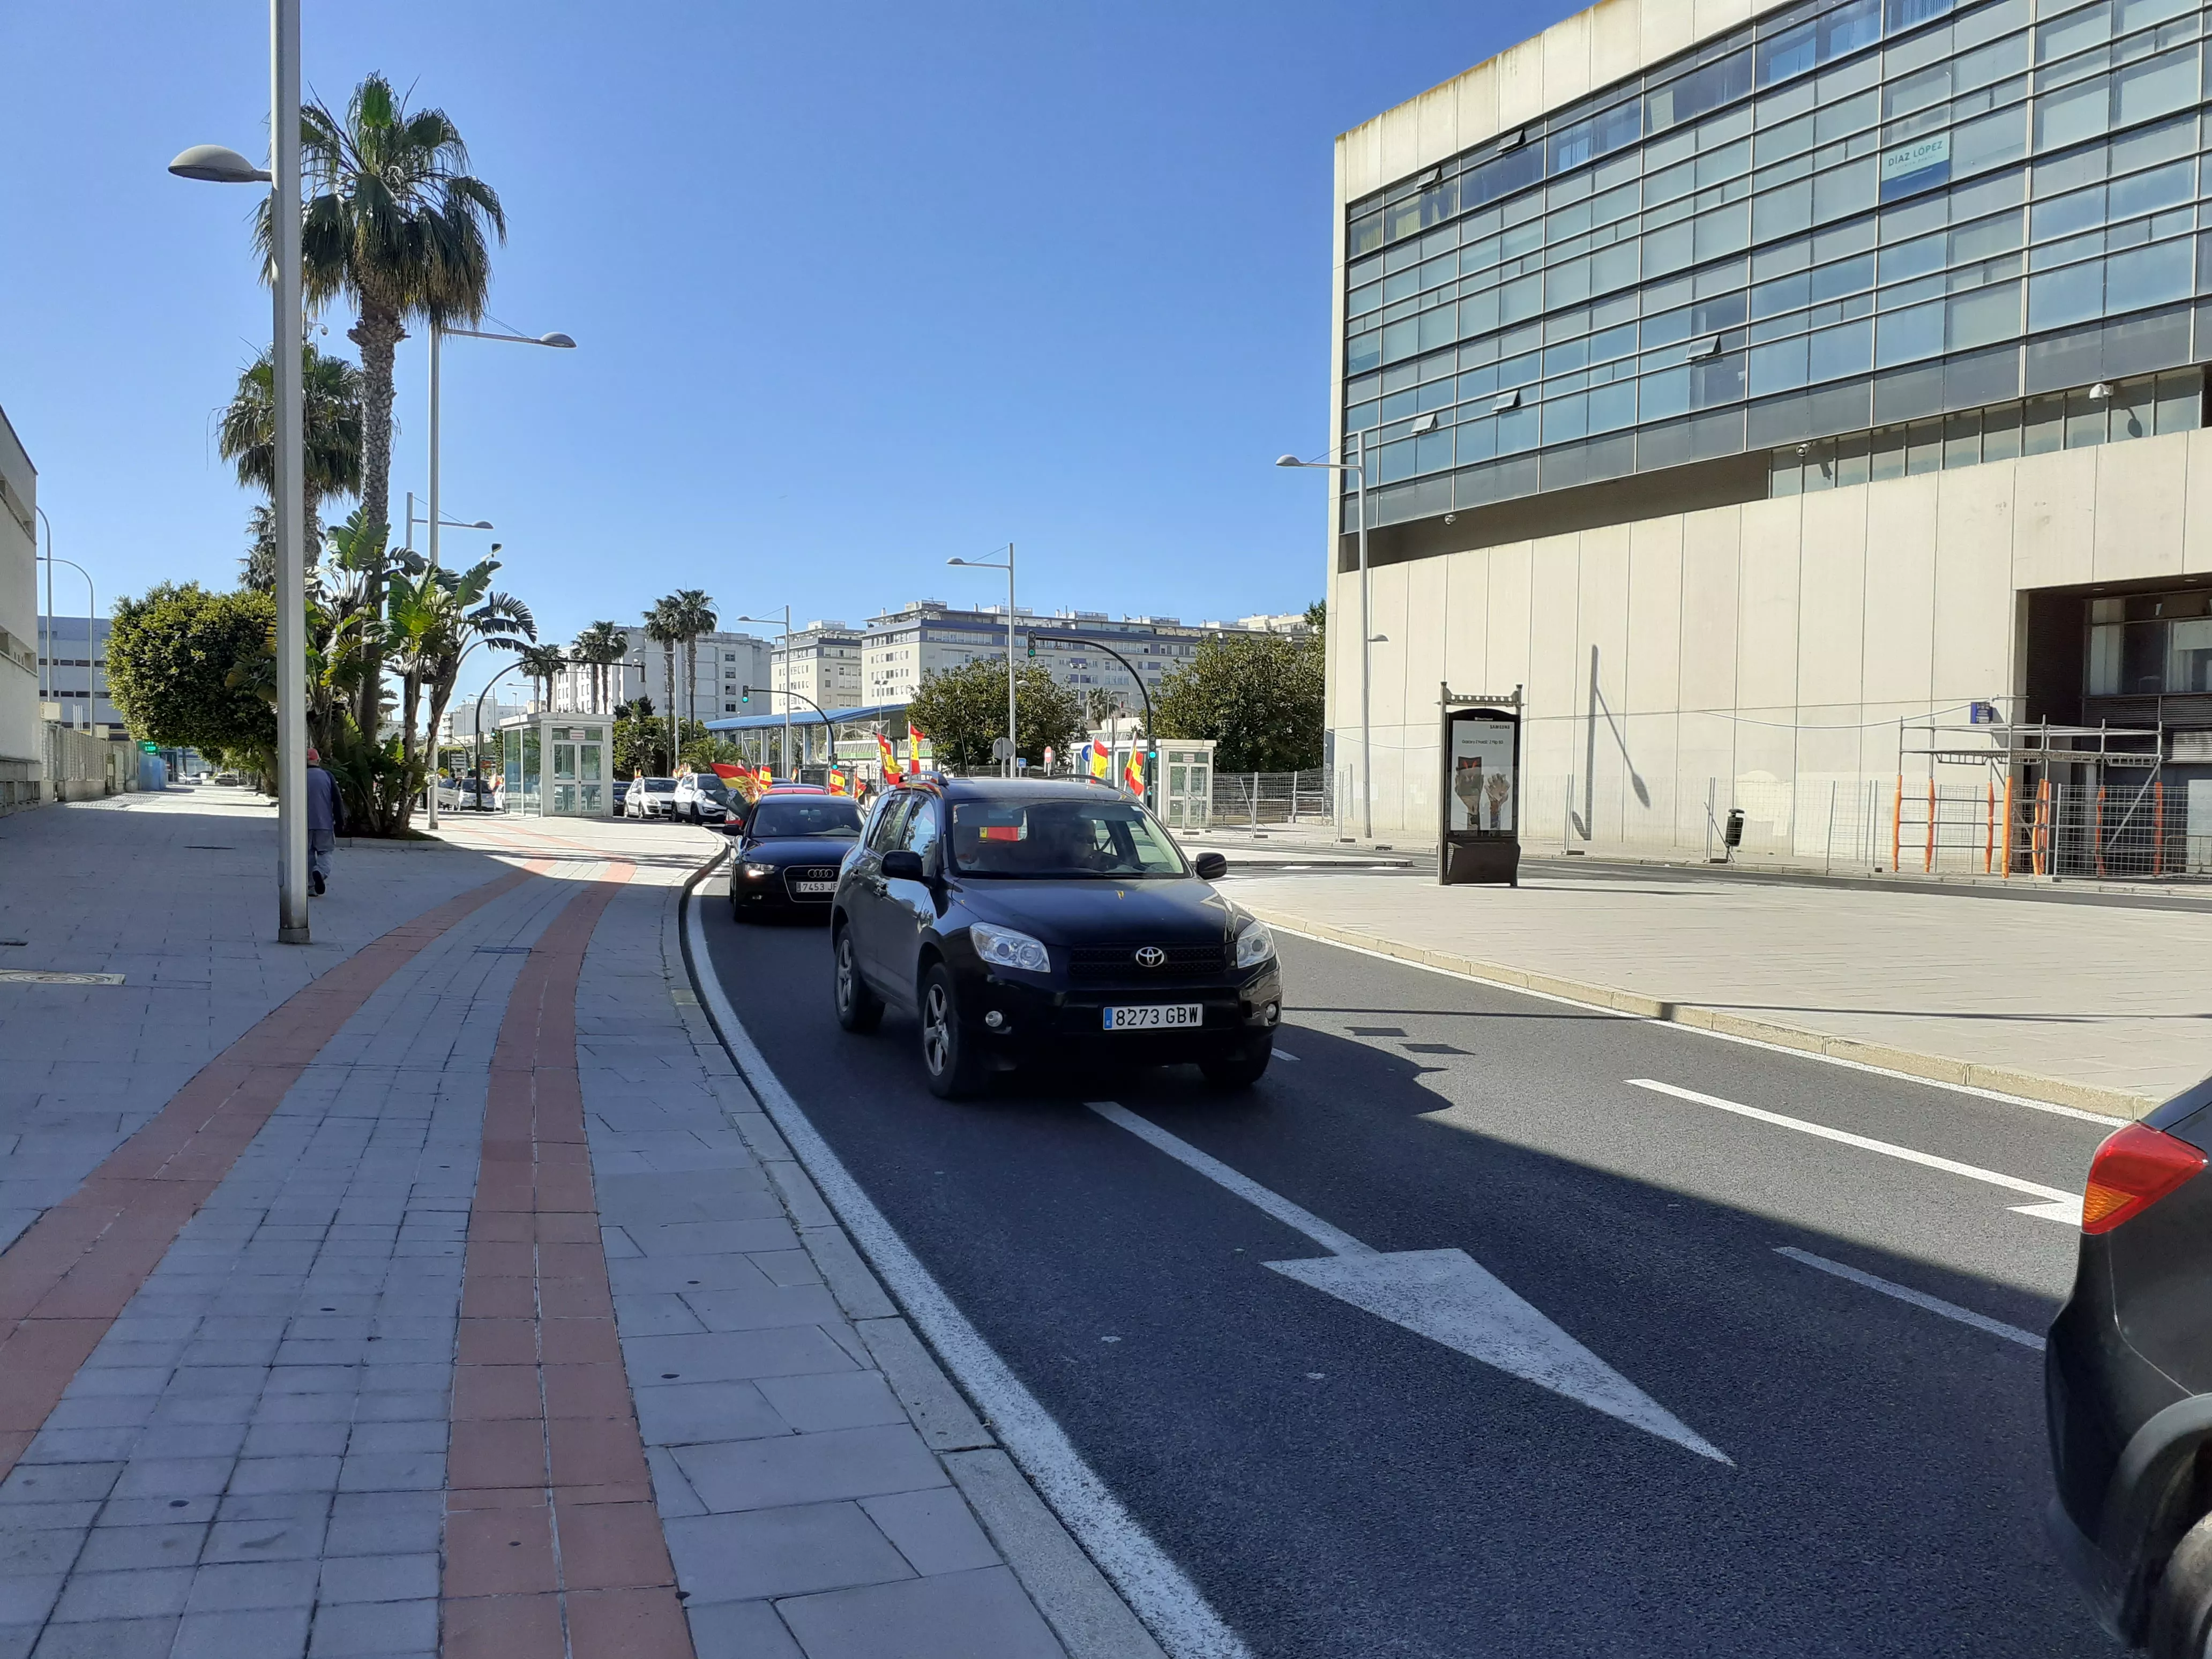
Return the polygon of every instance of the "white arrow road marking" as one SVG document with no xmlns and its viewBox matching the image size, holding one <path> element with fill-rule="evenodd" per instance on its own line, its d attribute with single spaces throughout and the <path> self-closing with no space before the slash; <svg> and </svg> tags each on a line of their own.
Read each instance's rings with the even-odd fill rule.
<svg viewBox="0 0 2212 1659">
<path fill-rule="evenodd" d="M 1724 1464 L 1732 1462 L 1459 1249 L 1380 1253 L 1115 1102 L 1092 1102 L 1089 1108 L 1330 1250 L 1328 1257 L 1265 1262 L 1269 1268 L 1476 1359 Z"/>
<path fill-rule="evenodd" d="M 1784 1115 L 1652 1079 L 1631 1079 L 1629 1085 L 1776 1126 L 1950 1173 L 2038 1198 L 2041 1203 L 2012 1206 L 2014 1212 L 2079 1226 L 2082 1219 L 2081 1196 L 2016 1177 L 1826 1126 Z"/>
<path fill-rule="evenodd" d="M 1827 1258 L 1788 1246 L 1776 1247 L 1777 1253 L 1816 1269 L 2040 1352 L 2045 1348 L 2045 1339 L 2030 1332 Z"/>
</svg>

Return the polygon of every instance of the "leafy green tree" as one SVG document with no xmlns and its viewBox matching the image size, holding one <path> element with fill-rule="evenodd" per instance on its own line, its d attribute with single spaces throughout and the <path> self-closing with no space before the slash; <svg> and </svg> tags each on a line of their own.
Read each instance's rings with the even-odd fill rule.
<svg viewBox="0 0 2212 1659">
<path fill-rule="evenodd" d="M 275 710 L 255 690 L 230 684 L 231 672 L 240 659 L 261 649 L 275 619 L 274 602 L 266 595 L 247 592 L 214 594 L 194 584 L 162 584 L 139 599 L 124 598 L 114 606 L 107 660 L 110 693 L 136 737 L 169 746 L 191 746 L 210 755 L 261 764 L 275 750 Z"/>
<path fill-rule="evenodd" d="M 612 729 L 614 775 L 623 780 L 640 775 L 665 776 L 673 773 L 668 747 L 669 728 L 665 722 L 653 715 L 649 706 L 637 714 L 617 719 Z M 726 757 L 714 751 L 711 736 L 699 721 L 681 721 L 684 753 L 697 764 Z"/>
<path fill-rule="evenodd" d="M 993 740 L 1006 734 L 1007 670 L 1004 658 L 982 658 L 927 677 L 907 708 L 909 720 L 932 740 L 939 763 L 967 769 L 990 767 Z M 1045 746 L 1064 750 L 1083 728 L 1082 708 L 1075 694 L 1055 681 L 1042 664 L 1024 662 L 1016 671 L 1018 752 L 1034 764 L 1040 764 Z"/>
<path fill-rule="evenodd" d="M 1164 678 L 1154 703 L 1161 737 L 1214 739 L 1216 771 L 1285 771 L 1316 768 L 1322 763 L 1325 704 L 1323 646 L 1318 634 L 1302 638 L 1272 634 L 1216 635 L 1201 641 L 1189 662 Z"/>
<path fill-rule="evenodd" d="M 467 150 L 456 125 L 441 109 L 409 109 L 386 77 L 372 73 L 355 90 L 342 118 L 318 101 L 301 110 L 302 163 L 310 185 L 303 207 L 301 247 L 306 298 L 316 307 L 345 299 L 357 313 L 348 336 L 360 350 L 362 381 L 361 498 L 371 524 L 388 530 L 394 353 L 411 319 L 439 325 L 481 319 L 490 281 L 490 246 L 507 234 L 504 211 L 493 189 L 470 174 Z M 372 641 L 357 718 L 365 732 L 375 731 L 382 699 L 381 656 Z M 385 568 L 381 555 L 368 575 L 368 611 L 382 615 Z M 266 202 L 257 217 L 257 244 L 267 264 L 273 246 Z"/>
<path fill-rule="evenodd" d="M 321 506 L 327 498 L 357 495 L 362 483 L 362 373 L 343 358 L 325 356 L 309 344 L 303 346 L 304 558 L 309 569 L 319 561 L 322 544 Z M 219 454 L 234 464 L 240 485 L 274 496 L 275 422 L 270 352 L 264 351 L 242 372 L 230 402 L 221 413 L 218 437 Z M 273 586 L 273 524 L 258 517 L 253 526 L 255 552 L 249 554 L 249 586 L 264 533 L 269 537 L 270 580 Z"/>
</svg>

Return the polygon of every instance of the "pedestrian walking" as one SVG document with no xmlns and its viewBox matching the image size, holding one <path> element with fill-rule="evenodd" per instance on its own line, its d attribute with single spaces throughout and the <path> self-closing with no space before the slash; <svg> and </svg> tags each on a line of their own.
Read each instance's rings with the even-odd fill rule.
<svg viewBox="0 0 2212 1659">
<path fill-rule="evenodd" d="M 345 811 L 342 794 L 332 775 L 322 766 L 319 750 L 312 747 L 307 750 L 307 799 L 310 892 L 317 896 L 325 893 L 337 832 L 345 826 Z"/>
</svg>

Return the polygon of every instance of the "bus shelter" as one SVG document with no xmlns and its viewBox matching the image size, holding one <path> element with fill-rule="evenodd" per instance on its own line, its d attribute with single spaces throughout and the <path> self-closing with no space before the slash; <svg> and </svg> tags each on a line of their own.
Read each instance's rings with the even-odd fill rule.
<svg viewBox="0 0 2212 1659">
<path fill-rule="evenodd" d="M 611 814 L 612 718 L 532 713 L 503 720 L 498 729 L 506 811 L 543 817 L 605 817 Z"/>
</svg>

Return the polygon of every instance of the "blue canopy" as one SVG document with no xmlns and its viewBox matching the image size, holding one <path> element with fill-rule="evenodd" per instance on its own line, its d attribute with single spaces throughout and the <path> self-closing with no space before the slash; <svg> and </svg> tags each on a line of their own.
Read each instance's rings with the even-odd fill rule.
<svg viewBox="0 0 2212 1659">
<path fill-rule="evenodd" d="M 752 731 L 783 728 L 787 720 L 782 712 L 731 717 L 702 722 L 706 730 L 715 732 Z M 838 724 L 873 722 L 903 712 L 908 704 L 901 702 L 826 710 L 829 723 Z M 825 723 L 823 716 L 810 707 L 800 705 L 792 708 L 787 721 L 793 726 L 821 726 Z M 782 695 L 763 692 L 763 696 Z"/>
</svg>

